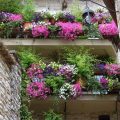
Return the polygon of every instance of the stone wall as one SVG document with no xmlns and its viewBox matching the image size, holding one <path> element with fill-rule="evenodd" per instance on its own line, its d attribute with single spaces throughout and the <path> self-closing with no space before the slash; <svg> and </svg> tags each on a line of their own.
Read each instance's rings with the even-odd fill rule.
<svg viewBox="0 0 120 120">
<path fill-rule="evenodd" d="M 1 55 L 0 57 L 0 120 L 20 120 L 19 107 L 20 109 L 20 82 L 21 80 L 19 68 L 15 65 L 12 66 L 10 71 L 7 65 L 4 61 L 4 58 L 3 60 Z"/>
</svg>

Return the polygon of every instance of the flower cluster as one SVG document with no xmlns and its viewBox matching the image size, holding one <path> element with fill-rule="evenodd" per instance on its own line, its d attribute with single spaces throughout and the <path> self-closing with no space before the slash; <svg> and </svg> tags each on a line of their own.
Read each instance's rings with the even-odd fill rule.
<svg viewBox="0 0 120 120">
<path fill-rule="evenodd" d="M 116 64 L 106 64 L 105 67 L 104 67 L 108 75 L 120 75 L 120 65 Z"/>
<path fill-rule="evenodd" d="M 114 21 L 112 21 L 112 22 L 104 24 L 100 24 L 99 26 L 99 30 L 102 35 L 110 36 L 114 36 L 119 34 L 119 31 Z"/>
<path fill-rule="evenodd" d="M 74 66 L 76 65 L 70 65 L 69 64 L 61 66 L 59 70 L 59 74 L 64 76 L 67 80 L 70 80 L 78 73 L 78 69 Z"/>
<path fill-rule="evenodd" d="M 50 94 L 50 89 L 46 87 L 44 82 L 34 82 L 30 83 L 27 87 L 27 91 L 28 95 L 34 98 L 40 98 L 44 99 L 47 98 L 47 95 Z"/>
<path fill-rule="evenodd" d="M 105 78 L 105 77 L 101 77 L 103 78 L 100 78 L 100 83 L 102 87 L 103 88 L 107 88 L 108 87 L 108 83 L 109 83 L 108 79 Z"/>
<path fill-rule="evenodd" d="M 34 81 L 39 81 L 43 80 L 44 76 L 43 75 L 43 71 L 38 64 L 32 64 L 31 66 L 27 71 L 27 73 L 28 77 Z"/>
<path fill-rule="evenodd" d="M 82 89 L 80 83 L 77 83 L 72 85 L 74 93 L 73 91 L 73 98 L 75 98 L 81 95 L 82 93 Z"/>
<path fill-rule="evenodd" d="M 93 23 L 98 22 L 99 24 L 106 23 L 110 22 L 110 14 L 107 12 L 98 11 L 97 13 L 96 11 L 94 18 L 93 16 L 92 21 Z"/>
<path fill-rule="evenodd" d="M 22 21 L 22 15 L 18 14 L 9 13 L 5 12 L 1 12 L 0 15 L 0 21 L 5 22 L 12 21 L 13 22 L 18 21 Z"/>
<path fill-rule="evenodd" d="M 77 23 L 65 22 L 67 23 L 61 22 L 60 22 L 56 23 L 56 24 L 61 27 L 61 31 L 59 33 L 60 36 L 63 37 L 68 40 L 73 40 L 82 33 L 83 33 L 82 23 L 81 25 L 81 23 Z"/>
<path fill-rule="evenodd" d="M 75 16 L 69 13 L 65 13 L 64 16 L 66 21 L 70 22 L 74 22 L 75 20 Z"/>
<path fill-rule="evenodd" d="M 68 84 L 70 83 L 66 83 L 60 88 L 59 97 L 64 99 L 65 99 L 65 100 L 73 96 L 74 94 L 74 93 L 72 85 Z"/>
<path fill-rule="evenodd" d="M 32 33 L 33 37 L 43 37 L 47 38 L 49 34 L 48 28 L 45 26 L 39 25 L 32 28 Z"/>
<path fill-rule="evenodd" d="M 70 97 L 76 98 L 76 97 L 80 96 L 81 92 L 81 87 L 80 83 L 76 83 L 75 80 L 73 85 L 72 83 L 73 77 L 78 74 L 78 69 L 74 66 L 76 65 L 72 65 L 66 64 L 68 65 L 63 65 L 53 62 L 51 62 L 48 64 L 43 63 L 41 59 L 39 62 L 39 64 L 33 64 L 27 69 L 27 73 L 28 77 L 33 81 L 28 85 L 29 87 L 27 88 L 28 94 L 29 95 L 35 97 L 40 97 L 39 94 L 40 91 L 39 90 L 43 89 L 43 84 L 45 88 L 45 85 L 50 88 L 51 94 L 55 94 L 60 92 L 60 94 L 61 98 L 66 99 Z M 34 87 L 30 87 L 33 85 L 34 85 Z M 42 88 L 37 88 L 40 87 Z M 36 86 L 38 87 L 35 87 Z M 42 95 L 42 92 L 41 93 Z"/>
</svg>

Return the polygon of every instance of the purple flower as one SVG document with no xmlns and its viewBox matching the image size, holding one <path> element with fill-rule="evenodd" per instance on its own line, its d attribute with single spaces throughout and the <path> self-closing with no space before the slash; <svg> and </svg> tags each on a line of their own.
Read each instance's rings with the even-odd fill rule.
<svg viewBox="0 0 120 120">
<path fill-rule="evenodd" d="M 70 65 L 66 64 L 68 65 L 64 65 L 60 67 L 59 72 L 58 74 L 63 76 L 68 80 L 72 80 L 75 75 L 77 74 L 78 70 L 75 66 L 76 65 Z"/>
<path fill-rule="evenodd" d="M 100 82 L 101 86 L 103 89 L 107 89 L 108 87 L 108 83 L 109 83 L 108 79 L 107 79 L 103 77 L 101 79 L 100 77 Z"/>
<path fill-rule="evenodd" d="M 105 67 L 105 69 L 108 75 L 120 75 L 120 65 L 116 64 L 106 64 Z"/>
<path fill-rule="evenodd" d="M 9 21 L 22 21 L 22 15 L 18 14 L 11 14 L 8 18 Z"/>
<path fill-rule="evenodd" d="M 48 66 L 44 69 L 43 73 L 44 77 L 51 75 L 57 76 L 57 72 L 50 66 Z"/>
<path fill-rule="evenodd" d="M 28 68 L 27 73 L 28 77 L 31 79 L 36 79 L 34 78 L 39 79 L 43 79 L 44 78 L 43 75 L 43 71 L 40 67 L 40 66 L 36 64 L 32 64 L 30 68 Z"/>
<path fill-rule="evenodd" d="M 40 98 L 44 99 L 47 98 L 48 94 L 50 94 L 50 89 L 46 87 L 44 82 L 33 82 L 29 84 L 28 85 L 26 90 L 29 96 L 35 98 Z"/>
<path fill-rule="evenodd" d="M 0 16 L 1 21 L 7 22 L 10 21 L 14 22 L 15 21 L 22 21 L 22 15 L 20 14 L 16 14 L 4 12 L 2 12 L 1 11 Z"/>
<path fill-rule="evenodd" d="M 74 22 L 75 18 L 75 16 L 73 16 L 73 15 L 69 13 L 65 13 L 64 16 L 66 20 L 66 21 L 70 22 Z"/>
</svg>

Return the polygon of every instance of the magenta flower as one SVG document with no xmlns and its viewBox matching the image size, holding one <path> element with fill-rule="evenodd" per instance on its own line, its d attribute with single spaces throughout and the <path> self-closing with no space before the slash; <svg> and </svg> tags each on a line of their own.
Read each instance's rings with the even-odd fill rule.
<svg viewBox="0 0 120 120">
<path fill-rule="evenodd" d="M 99 26 L 99 30 L 102 35 L 113 36 L 120 34 L 119 33 L 119 31 L 114 21 L 110 22 L 112 23 L 100 24 Z"/>
<path fill-rule="evenodd" d="M 82 93 L 82 89 L 80 83 L 75 83 L 77 84 L 73 84 L 73 92 L 74 90 L 73 98 L 75 98 L 81 95 Z"/>
<path fill-rule="evenodd" d="M 101 86 L 103 89 L 107 89 L 108 87 L 108 83 L 109 83 L 108 79 L 105 78 L 105 77 L 101 77 L 103 78 L 100 78 L 100 82 Z"/>
<path fill-rule="evenodd" d="M 82 25 L 81 23 L 73 23 L 69 22 L 63 23 L 64 22 L 60 22 L 56 23 L 56 24 L 61 27 L 61 31 L 59 33 L 60 36 L 63 37 L 68 40 L 73 40 L 77 38 L 77 36 L 79 36 L 82 32 L 83 34 L 83 30 Z"/>
<path fill-rule="evenodd" d="M 32 64 L 30 68 L 27 70 L 27 74 L 30 79 L 38 78 L 39 79 L 43 79 L 44 78 L 43 75 L 43 71 L 40 67 L 40 66 L 36 64 Z"/>
<path fill-rule="evenodd" d="M 50 94 L 50 89 L 46 87 L 44 82 L 33 82 L 28 85 L 26 90 L 28 95 L 31 97 L 36 98 L 40 98 L 44 99 L 47 98 L 48 94 Z"/>
<path fill-rule="evenodd" d="M 47 27 L 42 25 L 39 25 L 32 28 L 32 33 L 33 37 L 43 37 L 47 38 L 49 34 L 48 28 Z"/>
<path fill-rule="evenodd" d="M 8 18 L 9 21 L 22 21 L 22 15 L 18 14 L 11 14 Z"/>
<path fill-rule="evenodd" d="M 116 64 L 106 64 L 105 67 L 105 69 L 108 75 L 120 75 L 120 65 Z"/>
</svg>

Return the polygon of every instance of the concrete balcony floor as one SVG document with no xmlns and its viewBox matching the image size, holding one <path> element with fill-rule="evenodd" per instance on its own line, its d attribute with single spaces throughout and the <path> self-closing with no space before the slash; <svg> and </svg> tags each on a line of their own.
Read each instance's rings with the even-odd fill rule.
<svg viewBox="0 0 120 120">
<path fill-rule="evenodd" d="M 81 40 L 69 41 L 65 41 L 61 39 L 0 39 L 0 42 L 3 42 L 5 46 L 6 45 L 9 49 L 16 49 L 22 46 L 27 47 L 32 47 L 33 49 L 40 50 L 40 49 L 44 51 L 50 49 L 50 51 L 55 49 L 63 48 L 63 46 L 76 47 L 82 46 L 86 48 L 90 48 L 92 53 L 99 56 L 105 56 L 107 55 L 111 57 L 116 58 L 117 56 L 116 47 L 108 40 L 84 40 L 86 39 Z"/>
</svg>

